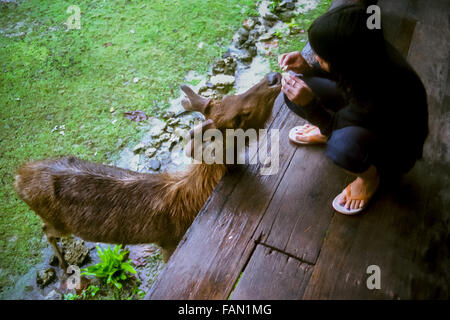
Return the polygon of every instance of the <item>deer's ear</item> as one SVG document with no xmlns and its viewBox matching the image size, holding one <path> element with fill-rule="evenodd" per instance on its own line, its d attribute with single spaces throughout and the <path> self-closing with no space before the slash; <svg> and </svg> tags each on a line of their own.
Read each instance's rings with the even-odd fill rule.
<svg viewBox="0 0 450 320">
<path fill-rule="evenodd" d="M 181 90 L 186 94 L 188 99 L 183 99 L 182 101 L 182 105 L 186 110 L 191 111 L 195 111 L 200 112 L 204 114 L 207 107 L 211 101 L 211 99 L 208 99 L 197 94 L 188 86 L 186 85 L 181 85 Z"/>
</svg>

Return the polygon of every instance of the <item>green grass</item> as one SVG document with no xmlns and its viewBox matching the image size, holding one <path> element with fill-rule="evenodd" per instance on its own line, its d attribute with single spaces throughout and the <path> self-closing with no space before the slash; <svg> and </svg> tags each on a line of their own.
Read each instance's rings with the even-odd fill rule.
<svg viewBox="0 0 450 320">
<path fill-rule="evenodd" d="M 41 251 L 46 245 L 40 227 L 40 219 L 18 198 L 12 187 L 15 169 L 27 160 L 72 154 L 90 161 L 107 162 L 116 154 L 121 146 L 138 141 L 143 132 L 138 124 L 123 118 L 122 112 L 140 110 L 151 116 L 167 105 L 168 98 L 175 97 L 186 73 L 190 70 L 205 74 L 212 61 L 223 53 L 243 19 L 255 14 L 255 0 L 151 0 L 107 0 L 49 1 L 29 0 L 7 8 L 0 6 L 0 29 L 7 33 L 26 32 L 23 36 L 7 37 L 0 32 L 0 298 L 8 298 L 8 293 L 20 276 L 41 260 Z M 301 49 L 306 42 L 306 34 L 298 34 L 283 38 L 271 59 L 272 68 L 276 71 L 276 54 Z M 81 30 L 67 30 L 64 24 L 70 15 L 65 9 L 74 3 L 81 8 Z M 332 0 L 325 0 L 313 11 L 297 18 L 295 22 L 306 30 L 312 21 L 327 9 Z M 51 129 L 64 124 L 64 135 Z M 135 84 L 133 78 L 140 78 Z"/>
<path fill-rule="evenodd" d="M 332 0 L 322 0 L 315 9 L 305 13 L 297 16 L 293 22 L 301 29 L 305 32 L 289 35 L 284 35 L 279 41 L 279 46 L 273 51 L 274 55 L 274 58 L 270 60 L 272 69 L 275 70 L 280 71 L 277 64 L 277 56 L 283 53 L 295 51 L 301 51 L 306 44 L 308 39 L 307 35 L 307 31 L 309 27 L 315 19 L 322 15 L 328 9 L 332 2 Z"/>
<path fill-rule="evenodd" d="M 21 275 L 41 259 L 41 249 L 46 245 L 40 227 L 40 219 L 18 198 L 12 187 L 15 169 L 26 160 L 72 154 L 91 161 L 105 162 L 117 153 L 119 137 L 126 144 L 137 141 L 142 133 L 137 124 L 122 117 L 122 111 L 142 110 L 152 116 L 158 107 L 164 107 L 168 98 L 176 95 L 186 73 L 190 70 L 205 73 L 214 59 L 221 55 L 230 42 L 232 35 L 246 16 L 254 14 L 255 0 L 206 1 L 202 0 L 143 1 L 115 0 L 42 1 L 30 0 L 7 8 L 0 6 L 0 29 L 7 31 L 19 26 L 14 32 L 26 31 L 31 27 L 32 31 L 16 38 L 0 35 L 0 296 L 7 299 L 7 293 Z M 74 3 L 81 8 L 81 30 L 67 30 L 64 24 L 70 15 L 65 10 Z M 64 135 L 51 129 L 58 125 L 65 125 Z M 137 83 L 132 82 L 135 77 L 140 78 Z M 117 111 L 111 113 L 111 106 Z"/>
</svg>

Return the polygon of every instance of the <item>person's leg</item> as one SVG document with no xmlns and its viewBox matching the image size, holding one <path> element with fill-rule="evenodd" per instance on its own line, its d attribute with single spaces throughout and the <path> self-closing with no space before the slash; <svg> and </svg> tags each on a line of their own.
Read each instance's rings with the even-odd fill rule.
<svg viewBox="0 0 450 320">
<path fill-rule="evenodd" d="M 344 100 L 342 92 L 337 87 L 337 83 L 326 78 L 314 77 L 304 77 L 297 75 L 299 77 L 304 80 L 314 93 L 320 99 L 324 106 L 324 107 L 333 111 L 337 111 L 344 106 Z M 326 143 L 327 139 L 326 137 L 322 135 L 319 128 L 312 125 L 308 124 L 304 126 L 295 128 L 295 141 L 302 143 Z M 284 95 L 285 102 L 289 109 L 301 117 L 308 121 L 306 115 L 302 112 L 302 108 L 296 105 L 288 99 L 286 95 Z"/>
<path fill-rule="evenodd" d="M 375 166 L 376 140 L 375 136 L 371 131 L 361 127 L 351 126 L 334 131 L 328 141 L 325 154 L 329 158 L 337 165 L 357 177 L 340 195 L 338 202 L 348 210 L 353 209 L 358 209 L 364 207 L 377 190 L 380 182 L 380 174 Z"/>
</svg>

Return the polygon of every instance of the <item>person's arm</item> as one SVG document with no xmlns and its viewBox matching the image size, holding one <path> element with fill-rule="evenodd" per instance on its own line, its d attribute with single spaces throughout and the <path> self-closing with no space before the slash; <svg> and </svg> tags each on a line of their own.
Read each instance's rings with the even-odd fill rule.
<svg viewBox="0 0 450 320">
<path fill-rule="evenodd" d="M 335 112 L 325 109 L 319 98 L 317 97 L 303 80 L 289 74 L 284 74 L 282 80 L 282 92 L 286 95 L 287 99 L 286 104 L 295 112 L 313 124 L 319 127 L 323 135 L 327 136 L 331 135 L 332 129 L 333 131 L 336 116 Z"/>
</svg>

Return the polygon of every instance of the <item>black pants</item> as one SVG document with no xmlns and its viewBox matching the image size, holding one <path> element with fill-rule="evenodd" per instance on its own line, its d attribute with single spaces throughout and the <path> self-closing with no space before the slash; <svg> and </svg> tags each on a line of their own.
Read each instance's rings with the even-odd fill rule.
<svg viewBox="0 0 450 320">
<path fill-rule="evenodd" d="M 386 145 L 382 143 L 372 131 L 366 128 L 358 126 L 350 126 L 334 130 L 328 140 L 325 153 L 328 158 L 332 160 L 335 164 L 351 172 L 356 174 L 364 172 L 373 164 L 382 176 L 396 177 L 410 170 L 414 165 L 416 159 L 394 157 L 389 153 Z M 335 112 L 344 107 L 345 103 L 343 96 L 335 82 L 325 78 L 315 77 L 302 77 L 303 81 L 309 86 L 316 96 L 319 96 L 325 108 Z M 285 102 L 290 109 L 298 115 L 308 120 L 301 108 L 292 102 L 284 95 Z"/>
</svg>

